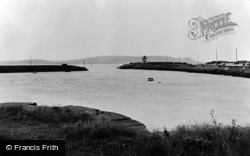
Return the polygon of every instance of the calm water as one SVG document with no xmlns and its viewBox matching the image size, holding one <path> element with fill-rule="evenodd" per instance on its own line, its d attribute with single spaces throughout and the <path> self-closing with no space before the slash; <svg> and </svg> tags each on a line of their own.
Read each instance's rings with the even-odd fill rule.
<svg viewBox="0 0 250 156">
<path fill-rule="evenodd" d="M 244 125 L 250 122 L 250 79 L 225 76 L 179 72 L 163 71 L 127 70 L 120 70 L 115 68 L 119 65 L 94 65 L 93 67 L 87 66 L 90 71 L 86 72 L 74 72 L 42 73 L 0 74 L 0 102 L 27 101 L 32 102 L 36 102 L 40 105 L 51 105 L 55 106 L 68 105 L 77 105 L 95 108 L 102 110 L 117 112 L 131 117 L 145 124 L 150 130 L 155 129 L 160 129 L 165 126 L 168 128 L 172 128 L 179 124 L 182 124 L 207 121 L 211 122 L 210 110 L 214 110 L 219 122 L 230 123 L 232 119 L 237 119 L 237 123 Z M 151 82 L 146 81 L 148 77 L 154 77 L 155 81 Z"/>
</svg>

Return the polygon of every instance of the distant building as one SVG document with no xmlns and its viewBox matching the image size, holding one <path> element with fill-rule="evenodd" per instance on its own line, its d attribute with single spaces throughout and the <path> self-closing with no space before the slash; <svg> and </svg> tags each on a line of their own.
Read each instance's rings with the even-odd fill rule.
<svg viewBox="0 0 250 156">
<path fill-rule="evenodd" d="M 243 61 L 232 62 L 234 63 L 230 62 L 232 63 L 228 62 L 230 63 L 224 63 L 224 66 L 249 66 L 249 62 L 245 60 L 241 60 Z"/>
<path fill-rule="evenodd" d="M 144 56 L 143 55 L 142 60 L 143 63 L 147 63 L 147 58 L 148 57 Z"/>
<path fill-rule="evenodd" d="M 226 61 L 214 61 L 206 63 L 208 65 L 214 65 L 222 67 L 235 67 L 240 66 L 238 67 L 246 66 L 250 66 L 250 62 L 245 60 L 241 60 L 243 61 L 232 62 L 234 61 L 230 62 Z"/>
</svg>

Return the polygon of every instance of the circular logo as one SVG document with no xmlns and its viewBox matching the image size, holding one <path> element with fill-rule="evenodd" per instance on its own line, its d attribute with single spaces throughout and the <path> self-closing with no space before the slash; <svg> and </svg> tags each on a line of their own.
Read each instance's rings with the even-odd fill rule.
<svg viewBox="0 0 250 156">
<path fill-rule="evenodd" d="M 6 148 L 6 150 L 12 150 L 12 146 L 11 145 L 7 145 Z"/>
</svg>

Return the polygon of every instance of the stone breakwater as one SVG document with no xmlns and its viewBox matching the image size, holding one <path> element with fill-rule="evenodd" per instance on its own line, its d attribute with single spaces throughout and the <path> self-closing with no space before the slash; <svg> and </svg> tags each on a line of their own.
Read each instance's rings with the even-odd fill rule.
<svg viewBox="0 0 250 156">
<path fill-rule="evenodd" d="M 163 62 L 151 62 L 147 63 L 135 63 L 125 64 L 117 68 L 122 69 L 133 69 L 152 70 L 157 70 L 176 71 L 190 72 L 197 73 L 217 74 L 220 75 L 228 75 L 233 76 L 250 78 L 250 67 L 246 66 L 231 66 L 233 67 L 225 66 L 221 66 L 203 65 L 193 65 L 185 63 L 164 62 Z"/>
<path fill-rule="evenodd" d="M 0 73 L 16 73 L 33 72 L 63 72 L 80 71 L 88 71 L 88 69 L 84 67 L 75 66 L 71 65 L 63 64 L 61 65 L 18 65 L 0 66 Z"/>
</svg>

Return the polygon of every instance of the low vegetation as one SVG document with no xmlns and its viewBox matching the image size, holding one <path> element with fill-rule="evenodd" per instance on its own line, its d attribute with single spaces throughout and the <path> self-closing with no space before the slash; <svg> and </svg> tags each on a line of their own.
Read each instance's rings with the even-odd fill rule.
<svg viewBox="0 0 250 156">
<path fill-rule="evenodd" d="M 139 133 L 121 124 L 115 124 L 112 122 L 102 118 L 93 118 L 89 113 L 79 114 L 75 114 L 72 108 L 64 107 L 44 107 L 46 106 L 33 110 L 26 110 L 21 107 L 0 107 L 0 139 L 65 139 L 66 143 L 66 155 L 121 155 L 136 156 L 141 155 L 145 156 L 178 155 L 188 155 L 192 156 L 199 155 L 231 155 L 233 156 L 250 155 L 250 127 L 247 126 L 243 127 L 237 125 L 236 120 L 232 120 L 232 125 L 223 125 L 216 120 L 213 110 L 211 112 L 212 122 L 208 123 L 188 125 L 181 125 L 170 131 L 165 129 L 163 132 L 157 131 L 149 133 Z"/>
</svg>

